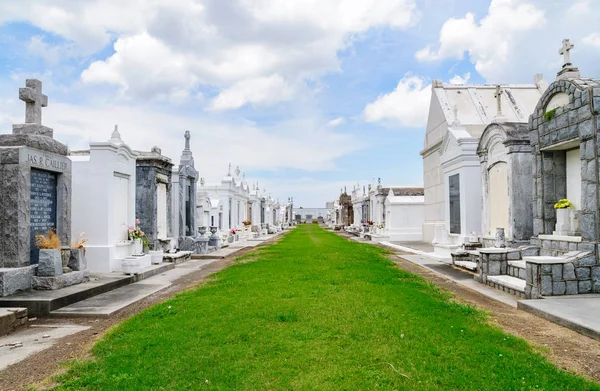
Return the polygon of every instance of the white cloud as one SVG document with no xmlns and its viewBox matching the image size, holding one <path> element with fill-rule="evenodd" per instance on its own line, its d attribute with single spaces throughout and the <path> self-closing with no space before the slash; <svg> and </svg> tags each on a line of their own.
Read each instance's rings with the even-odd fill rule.
<svg viewBox="0 0 600 391">
<path fill-rule="evenodd" d="M 586 45 L 590 46 L 596 49 L 600 49 L 600 33 L 596 32 L 595 32 L 583 38 L 582 42 Z"/>
<path fill-rule="evenodd" d="M 415 0 L 308 0 L 299 1 L 277 0 L 133 0 L 124 2 L 120 0 L 56 0 L 51 3 L 31 0 L 17 2 L 3 2 L 0 6 L 0 25 L 5 21 L 22 20 L 61 37 L 73 44 L 73 50 L 85 55 L 97 52 L 113 40 L 115 52 L 92 63 L 82 74 L 82 82 L 106 83 L 119 86 L 123 95 L 148 98 L 190 92 L 201 86 L 216 88 L 224 93 L 213 102 L 213 107 L 238 108 L 237 101 L 258 105 L 289 99 L 291 94 L 300 90 L 289 88 L 279 95 L 267 92 L 265 96 L 251 98 L 243 89 L 253 83 L 268 84 L 277 76 L 279 85 L 298 85 L 305 79 L 314 80 L 326 73 L 339 71 L 338 51 L 345 49 L 362 33 L 374 28 L 385 27 L 404 29 L 419 19 Z M 45 46 L 37 53 L 53 62 L 57 58 Z"/>
<path fill-rule="evenodd" d="M 294 89 L 279 75 L 271 75 L 273 76 L 243 80 L 235 84 L 231 87 L 222 91 L 212 102 L 210 108 L 214 110 L 221 110 L 236 109 L 248 104 L 267 106 L 279 102 L 290 100 L 294 93 Z"/>
<path fill-rule="evenodd" d="M 492 0 L 487 15 L 480 22 L 476 22 L 474 14 L 468 13 L 461 19 L 450 18 L 443 25 L 440 31 L 438 50 L 433 50 L 430 46 L 416 52 L 416 58 L 422 61 L 433 60 L 448 58 L 462 59 L 465 52 L 468 52 L 476 70 L 483 75 L 491 73 L 504 66 L 509 59 L 511 45 L 519 33 L 543 27 L 546 22 L 545 11 L 529 3 L 523 3 L 517 0 Z"/>
<path fill-rule="evenodd" d="M 328 127 L 336 127 L 341 125 L 345 123 L 345 119 L 343 117 L 339 117 L 332 120 L 330 120 L 327 124 Z"/>
<path fill-rule="evenodd" d="M 552 2 L 545 0 L 491 0 L 487 14 L 480 18 L 469 12 L 462 18 L 450 18 L 445 21 L 440 29 L 438 43 L 426 45 L 414 54 L 419 61 L 434 61 L 448 59 L 462 60 L 465 56 L 473 64 L 476 70 L 488 83 L 516 83 L 531 82 L 533 75 L 537 73 L 544 73 L 549 80 L 560 70 L 562 62 L 558 52 L 563 38 L 568 38 L 577 46 L 571 56 L 574 64 L 578 66 L 584 75 L 593 77 L 600 59 L 600 54 L 595 48 L 595 34 L 600 33 L 597 24 L 597 16 L 600 12 L 600 1 L 581 0 L 567 5 L 562 2 Z M 595 28 L 596 32 L 590 31 L 590 27 Z"/>
<path fill-rule="evenodd" d="M 364 110 L 365 121 L 372 122 L 391 120 L 403 126 L 412 127 L 424 126 L 426 124 L 431 96 L 431 84 L 426 84 L 425 79 L 417 76 L 406 75 L 392 92 L 379 96 L 377 100 L 367 105 Z"/>
<path fill-rule="evenodd" d="M 469 72 L 461 76 L 460 75 L 456 75 L 449 80 L 450 83 L 453 84 L 467 84 L 470 79 L 471 75 Z"/>
</svg>

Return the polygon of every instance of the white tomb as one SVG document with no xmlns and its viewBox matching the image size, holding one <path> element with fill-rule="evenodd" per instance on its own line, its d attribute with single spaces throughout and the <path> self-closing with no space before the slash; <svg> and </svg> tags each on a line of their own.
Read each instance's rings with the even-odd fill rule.
<svg viewBox="0 0 600 391">
<path fill-rule="evenodd" d="M 391 241 L 400 241 L 405 242 L 422 240 L 422 230 L 424 219 L 424 198 L 422 189 L 404 188 L 390 188 L 385 198 L 384 205 L 385 217 L 383 233 Z"/>
<path fill-rule="evenodd" d="M 73 169 L 72 184 L 72 237 L 76 237 L 83 232 L 88 239 L 86 246 L 86 254 L 89 270 L 93 272 L 106 272 L 121 271 L 122 260 L 133 255 L 134 249 L 133 243 L 128 240 L 128 226 L 135 225 L 136 165 L 136 155 L 121 139 L 116 126 L 111 138 L 106 142 L 91 142 L 89 151 L 72 151 L 70 157 Z"/>
</svg>

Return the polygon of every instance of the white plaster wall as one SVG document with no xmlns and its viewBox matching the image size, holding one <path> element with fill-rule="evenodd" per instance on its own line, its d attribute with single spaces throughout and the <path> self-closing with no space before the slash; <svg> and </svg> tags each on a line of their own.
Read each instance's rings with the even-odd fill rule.
<svg viewBox="0 0 600 391">
<path fill-rule="evenodd" d="M 425 205 L 423 196 L 412 197 L 404 196 L 388 196 L 385 203 L 386 207 L 386 224 L 384 234 L 389 237 L 389 241 L 423 241 L 422 229 L 425 217 Z"/>
</svg>

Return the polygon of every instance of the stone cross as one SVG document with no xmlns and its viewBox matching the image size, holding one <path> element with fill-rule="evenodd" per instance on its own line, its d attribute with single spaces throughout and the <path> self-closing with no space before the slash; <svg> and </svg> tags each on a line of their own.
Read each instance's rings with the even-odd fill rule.
<svg viewBox="0 0 600 391">
<path fill-rule="evenodd" d="M 570 50 L 574 48 L 574 44 L 571 44 L 569 39 L 563 39 L 562 42 L 562 46 L 560 50 L 559 49 L 559 54 L 564 56 L 564 63 L 563 67 L 570 65 L 571 65 L 570 56 Z"/>
<path fill-rule="evenodd" d="M 231 175 L 231 163 L 229 163 L 227 175 L 229 178 Z"/>
<path fill-rule="evenodd" d="M 504 91 L 502 90 L 500 85 L 497 85 L 496 88 L 496 92 L 494 96 L 496 98 L 497 102 L 497 115 L 498 117 L 502 116 L 502 106 L 501 101 L 502 95 Z"/>
<path fill-rule="evenodd" d="M 453 108 L 454 118 L 452 125 L 453 128 L 458 128 L 462 125 L 461 124 L 458 118 L 458 106 L 455 104 Z"/>
<path fill-rule="evenodd" d="M 41 107 L 47 107 L 48 101 L 48 97 L 42 94 L 42 82 L 36 79 L 26 79 L 26 88 L 19 88 L 19 99 L 26 102 L 26 114 L 25 123 L 28 123 L 41 125 L 42 115 Z"/>
<path fill-rule="evenodd" d="M 185 136 L 184 134 L 185 140 L 185 150 L 188 151 L 190 150 L 190 140 L 191 136 L 190 135 L 190 131 L 185 131 Z"/>
</svg>

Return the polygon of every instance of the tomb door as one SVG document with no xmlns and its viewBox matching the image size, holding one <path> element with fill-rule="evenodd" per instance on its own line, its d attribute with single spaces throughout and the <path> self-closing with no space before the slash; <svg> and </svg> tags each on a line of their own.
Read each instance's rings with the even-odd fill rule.
<svg viewBox="0 0 600 391">
<path fill-rule="evenodd" d="M 167 230 L 167 185 L 164 183 L 158 183 L 157 186 L 157 237 L 161 239 L 167 238 L 168 235 Z"/>
<path fill-rule="evenodd" d="M 129 213 L 129 188 L 130 190 L 129 176 L 116 173 L 114 173 L 113 180 L 114 195 L 113 200 L 113 229 L 111 233 L 114 236 L 111 238 L 114 243 L 126 241 L 128 240 L 128 233 L 127 226 L 130 222 Z"/>
<path fill-rule="evenodd" d="M 185 203 L 185 236 L 194 236 L 193 227 L 192 215 L 194 206 L 192 201 L 193 199 L 193 191 L 194 187 L 192 185 L 189 180 L 186 180 Z"/>
<path fill-rule="evenodd" d="M 461 234 L 461 217 L 460 194 L 460 183 L 459 174 L 456 174 L 449 177 L 449 201 L 450 233 L 455 234 Z"/>
<path fill-rule="evenodd" d="M 498 162 L 489 169 L 488 195 L 489 203 L 488 207 L 489 211 L 489 234 L 495 234 L 496 228 L 504 228 L 508 234 L 509 220 L 509 206 L 508 183 L 508 165 L 504 162 Z"/>
<path fill-rule="evenodd" d="M 566 191 L 567 199 L 572 202 L 575 210 L 581 210 L 581 172 L 580 149 L 578 148 L 566 152 Z"/>
</svg>

